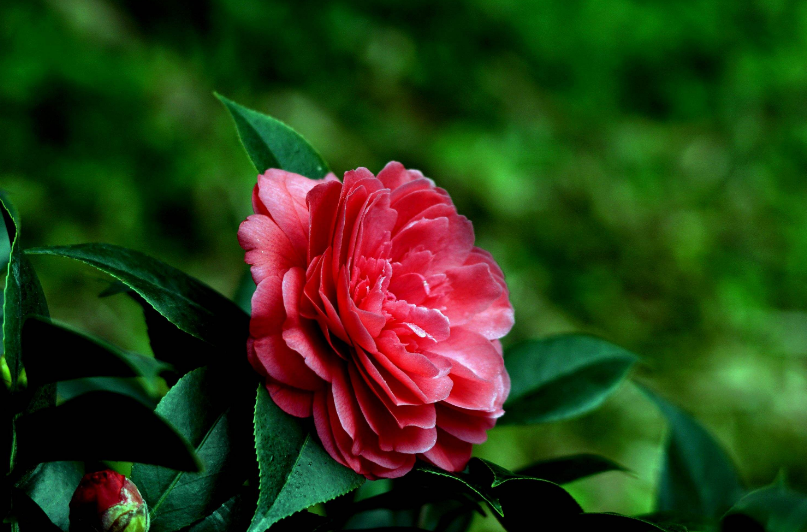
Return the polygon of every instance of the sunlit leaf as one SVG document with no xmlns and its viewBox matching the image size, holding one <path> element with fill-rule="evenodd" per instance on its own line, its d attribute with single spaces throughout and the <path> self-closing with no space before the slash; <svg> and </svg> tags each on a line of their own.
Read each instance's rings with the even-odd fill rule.
<svg viewBox="0 0 807 532">
<path fill-rule="evenodd" d="M 598 407 L 621 383 L 637 359 L 632 353 L 598 338 L 584 335 L 564 335 L 524 343 L 505 352 L 505 363 L 511 378 L 511 390 L 500 424 L 521 424 L 557 421 L 581 415 Z"/>
<path fill-rule="evenodd" d="M 236 125 L 240 139 L 257 171 L 262 173 L 271 168 L 278 168 L 314 179 L 323 178 L 328 172 L 328 166 L 319 154 L 303 137 L 288 126 L 271 117 L 244 107 L 218 94 L 218 98 L 228 109 Z"/>
</svg>

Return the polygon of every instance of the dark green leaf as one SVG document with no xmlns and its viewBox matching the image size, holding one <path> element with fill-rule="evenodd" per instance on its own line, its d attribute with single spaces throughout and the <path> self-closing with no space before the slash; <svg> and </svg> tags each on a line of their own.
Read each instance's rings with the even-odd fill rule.
<svg viewBox="0 0 807 532">
<path fill-rule="evenodd" d="M 118 393 L 135 399 L 151 409 L 156 407 L 160 398 L 152 393 L 148 387 L 144 385 L 143 379 L 133 378 L 103 377 L 90 377 L 79 379 L 57 382 L 57 395 L 60 402 L 68 401 L 86 393 L 104 391 Z"/>
<path fill-rule="evenodd" d="M 15 488 L 12 493 L 14 504 L 14 517 L 18 525 L 20 532 L 59 532 L 61 529 L 53 523 L 45 512 L 22 490 Z"/>
<path fill-rule="evenodd" d="M 228 109 L 236 125 L 240 139 L 257 171 L 262 173 L 271 168 L 278 168 L 314 179 L 323 178 L 328 172 L 328 166 L 319 154 L 303 137 L 288 126 L 271 117 L 244 107 L 220 95 L 215 94 Z"/>
<path fill-rule="evenodd" d="M 243 353 L 248 331 L 249 317 L 234 303 L 203 283 L 168 265 L 141 253 L 109 244 L 82 244 L 73 246 L 38 248 L 28 251 L 32 253 L 67 257 L 83 262 L 109 274 L 126 284 L 143 298 L 153 308 L 181 330 L 222 349 L 225 354 Z"/>
<path fill-rule="evenodd" d="M 567 456 L 539 462 L 531 465 L 516 472 L 517 474 L 551 481 L 557 484 L 564 484 L 604 472 L 613 471 L 628 471 L 624 467 L 602 456 L 591 454 L 579 454 L 577 455 Z"/>
<path fill-rule="evenodd" d="M 429 518 L 433 512 L 439 512 L 439 517 L 433 529 L 436 532 L 464 532 L 469 529 L 473 521 L 474 513 L 465 506 L 451 500 L 450 502 L 431 505 L 426 508 L 426 528 L 430 529 L 429 522 Z"/>
<path fill-rule="evenodd" d="M 260 493 L 258 507 L 248 532 L 260 532 L 282 519 L 315 504 L 328 501 L 358 487 L 364 482 L 364 478 L 333 460 L 300 421 L 284 413 L 274 404 L 265 388 L 259 386 L 255 406 L 255 442 L 260 470 Z"/>
<path fill-rule="evenodd" d="M 490 492 L 501 504 L 501 517 L 497 516 L 507 530 L 531 530 L 535 523 L 536 515 L 540 518 L 541 524 L 549 529 L 555 529 L 564 525 L 568 520 L 582 512 L 582 508 L 564 489 L 552 482 L 516 474 L 488 461 L 480 459 L 473 459 L 469 464 L 469 474 L 480 482 L 491 486 Z"/>
<path fill-rule="evenodd" d="M 11 458 L 14 435 L 13 430 L 13 419 L 16 414 L 9 391 L 4 383 L 0 383 L 0 470 L 0 479 L 4 475 L 9 472 L 11 465 Z M 4 514 L 1 512 L 8 507 L 8 502 L 7 497 L 0 495 L 0 519 Z"/>
<path fill-rule="evenodd" d="M 453 484 L 454 488 L 465 492 L 474 498 L 486 502 L 497 514 L 502 515 L 501 505 L 497 498 L 490 492 L 491 485 L 484 483 L 489 479 L 483 479 L 480 484 L 480 479 L 473 477 L 467 473 L 463 472 L 456 473 L 443 470 L 435 466 L 422 462 L 418 462 L 413 470 L 450 480 L 452 484 L 443 484 L 448 485 Z"/>
<path fill-rule="evenodd" d="M 576 517 L 573 524 L 575 530 L 589 530 L 593 531 L 602 530 L 613 530 L 621 532 L 666 532 L 664 529 L 650 522 L 639 519 L 616 514 L 604 513 L 584 513 Z"/>
<path fill-rule="evenodd" d="M 435 526 L 442 521 L 445 526 L 452 520 L 450 515 L 445 521 L 441 518 L 447 513 L 452 513 L 456 520 L 462 520 L 461 515 L 477 512 L 481 515 L 486 515 L 477 498 L 470 498 L 465 491 L 454 489 L 455 479 L 441 479 L 431 474 L 413 474 L 394 481 L 390 490 L 374 495 L 365 497 L 355 502 L 347 501 L 345 511 L 335 514 L 350 517 L 346 521 L 345 528 L 368 528 L 382 526 L 410 526 L 420 523 L 429 529 L 436 530 Z M 357 498 L 365 491 L 369 494 L 377 491 L 375 483 L 366 483 L 358 491 Z M 329 516 L 334 515 L 327 504 L 326 509 Z M 427 515 L 423 516 L 423 507 L 427 507 Z"/>
<path fill-rule="evenodd" d="M 251 300 L 256 288 L 256 285 L 249 270 L 246 270 L 243 274 L 234 297 L 234 301 L 247 313 L 251 315 Z"/>
<path fill-rule="evenodd" d="M 726 516 L 721 522 L 720 532 L 768 532 L 766 528 L 758 521 L 752 517 L 742 513 L 733 513 Z"/>
<path fill-rule="evenodd" d="M 187 532 L 242 532 L 247 529 L 254 513 L 257 502 L 257 489 L 244 489 L 229 499 L 211 514 L 190 528 Z"/>
<path fill-rule="evenodd" d="M 327 532 L 333 530 L 341 530 L 335 526 L 333 522 L 330 518 L 315 514 L 308 511 L 301 511 L 278 522 L 270 528 L 271 532 Z"/>
<path fill-rule="evenodd" d="M 106 376 L 129 377 L 143 377 L 152 382 L 169 366 L 150 357 L 125 352 L 104 341 L 81 332 L 67 325 L 58 323 L 46 318 L 31 316 L 24 322 L 22 334 L 23 358 L 29 385 L 37 385 L 87 377 Z"/>
<path fill-rule="evenodd" d="M 18 483 L 18 487 L 28 495 L 46 514 L 53 523 L 63 530 L 67 531 L 69 526 L 69 502 L 84 473 L 83 464 L 76 462 L 50 462 L 38 465 L 32 472 L 28 474 Z"/>
<path fill-rule="evenodd" d="M 34 270 L 22 249 L 20 238 L 21 233 L 19 215 L 5 194 L 0 190 L 0 207 L 11 247 L 4 293 L 3 320 L 3 340 L 4 354 L 10 373 L 12 391 L 16 390 L 18 381 L 22 370 L 21 355 L 21 334 L 22 324 L 26 316 L 32 314 L 47 316 L 49 312 L 41 286 Z"/>
<path fill-rule="evenodd" d="M 151 532 L 169 532 L 190 525 L 214 511 L 230 498 L 250 475 L 255 466 L 251 427 L 253 399 L 252 388 L 254 379 L 238 382 L 225 369 L 207 367 L 192 371 L 181 379 L 159 403 L 156 412 L 172 423 L 176 428 L 193 446 L 204 467 L 203 472 L 187 473 L 149 465 L 135 464 L 132 469 L 132 479 L 149 505 L 152 523 Z"/>
<path fill-rule="evenodd" d="M 511 377 L 511 391 L 505 407 L 505 414 L 499 423 L 510 424 L 523 424 L 556 421 L 581 415 L 598 407 L 619 385 L 638 358 L 632 353 L 598 338 L 582 335 L 563 335 L 550 338 L 528 342 L 515 347 L 505 354 L 505 363 Z"/>
<path fill-rule="evenodd" d="M 724 518 L 722 530 L 727 532 L 742 531 L 739 525 L 748 526 L 748 518 L 761 525 L 759 529 L 768 532 L 802 532 L 807 530 L 807 496 L 789 489 L 781 483 L 756 490 L 746 495 L 735 504 Z"/>
<path fill-rule="evenodd" d="M 46 408 L 19 417 L 16 421 L 18 452 L 18 462 L 30 465 L 42 462 L 66 460 L 103 460 L 148 462 L 188 471 L 196 471 L 199 467 L 197 458 L 185 439 L 169 424 L 147 407 L 134 399 L 120 394 L 103 391 L 86 393 L 59 406 Z"/>
<path fill-rule="evenodd" d="M 657 507 L 658 511 L 718 519 L 742 496 L 744 489 L 736 468 L 719 444 L 701 425 L 685 412 L 649 390 L 644 389 L 645 393 L 655 402 L 668 421 L 669 430 L 663 459 Z"/>
<path fill-rule="evenodd" d="M 415 470 L 456 481 L 456 486 L 487 503 L 507 529 L 517 529 L 519 523 L 526 519 L 534 525 L 538 518 L 550 528 L 583 511 L 575 500 L 561 487 L 551 482 L 513 473 L 490 462 L 475 458 L 469 462 L 468 472 L 453 473 L 425 464 L 418 464 Z"/>
<path fill-rule="evenodd" d="M 6 270 L 8 262 L 10 258 L 11 246 L 11 240 L 4 236 L 0 238 L 0 269 Z M 0 232 L 4 235 L 8 235 L 8 233 L 5 222 L 5 216 L 0 216 Z"/>
<path fill-rule="evenodd" d="M 645 521 L 650 522 L 669 532 L 687 532 L 688 530 L 702 532 L 716 532 L 716 520 L 703 517 L 697 517 L 690 514 L 686 515 L 679 514 L 672 512 L 654 512 L 649 514 L 644 514 L 636 517 Z"/>
<path fill-rule="evenodd" d="M 155 358 L 171 365 L 172 369 L 161 374 L 168 384 L 172 386 L 184 375 L 197 368 L 208 365 L 221 358 L 221 349 L 186 333 L 178 328 L 157 311 L 147 302 L 135 292 L 130 291 L 126 293 L 142 307 L 151 348 Z M 246 357 L 242 357 L 242 362 L 246 365 Z M 241 345 L 241 351 L 245 350 L 245 346 Z"/>
</svg>

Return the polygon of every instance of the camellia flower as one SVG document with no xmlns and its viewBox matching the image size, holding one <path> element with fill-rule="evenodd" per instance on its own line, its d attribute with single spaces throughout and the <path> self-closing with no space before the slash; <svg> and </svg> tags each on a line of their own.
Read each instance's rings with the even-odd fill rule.
<svg viewBox="0 0 807 532">
<path fill-rule="evenodd" d="M 255 369 L 266 377 L 266 387 L 277 405 L 292 416 L 313 417 L 321 443 L 334 459 L 368 478 L 399 477 L 411 470 L 417 457 L 448 471 L 460 471 L 470 458 L 472 445 L 485 441 L 486 433 L 500 416 L 510 386 L 499 341 L 513 326 L 513 312 L 502 272 L 488 252 L 474 246 L 472 223 L 458 214 L 448 194 L 420 173 L 392 161 L 376 176 L 363 167 L 346 173 L 342 184 L 331 174 L 320 182 L 274 168 L 259 176 L 253 195 L 254 214 L 241 224 L 238 235 L 257 287 L 253 297 L 248 357 Z"/>
<path fill-rule="evenodd" d="M 85 474 L 70 501 L 70 532 L 148 532 L 150 524 L 148 509 L 136 486 L 124 476 L 112 470 L 106 470 Z"/>
</svg>

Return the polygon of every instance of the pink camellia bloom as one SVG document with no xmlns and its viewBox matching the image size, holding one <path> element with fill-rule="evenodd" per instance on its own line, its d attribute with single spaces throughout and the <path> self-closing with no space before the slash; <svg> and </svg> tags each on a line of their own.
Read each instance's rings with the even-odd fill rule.
<svg viewBox="0 0 807 532">
<path fill-rule="evenodd" d="M 266 377 L 266 386 L 273 400 L 283 411 L 298 417 L 312 416 L 322 445 L 334 459 L 370 479 L 399 477 L 411 470 L 417 457 L 448 471 L 462 471 L 470 457 L 472 445 L 486 441 L 486 431 L 494 426 L 511 387 L 498 340 L 513 327 L 513 315 L 503 274 L 489 253 L 475 246 L 471 222 L 458 214 L 448 194 L 420 173 L 392 161 L 376 176 L 363 167 L 346 173 L 342 184 L 332 174 L 320 181 L 272 168 L 259 177 L 253 195 L 254 214 L 241 224 L 238 235 L 257 287 L 253 297 L 248 357 L 255 369 Z"/>
</svg>

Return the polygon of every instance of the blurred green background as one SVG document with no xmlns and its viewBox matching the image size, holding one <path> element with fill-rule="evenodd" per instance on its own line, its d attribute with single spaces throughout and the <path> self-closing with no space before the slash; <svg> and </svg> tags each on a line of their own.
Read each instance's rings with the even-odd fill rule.
<svg viewBox="0 0 807 532">
<path fill-rule="evenodd" d="M 643 356 L 639 378 L 693 412 L 729 450 L 750 484 L 767 484 L 782 469 L 795 487 L 807 491 L 807 56 L 807 1 L 537 0 L 283 2 L 259 0 L 5 0 L 0 5 L 0 181 L 21 211 L 26 246 L 102 241 L 144 250 L 232 294 L 245 268 L 234 232 L 249 211 L 254 174 L 227 115 L 212 90 L 286 121 L 314 143 L 337 174 L 361 165 L 377 171 L 391 159 L 422 170 L 450 192 L 461 212 L 473 220 L 479 245 L 492 251 L 507 275 L 518 322 L 507 342 L 564 331 L 594 332 Z M 528 428 L 497 429 L 477 453 L 512 468 L 538 459 L 583 451 L 597 452 L 628 465 L 636 475 L 610 473 L 570 485 L 586 509 L 639 513 L 651 510 L 665 425 L 646 399 L 628 385 L 601 410 L 576 421 Z M 94 271 L 57 259 L 35 258 L 54 315 L 134 350 L 149 351 L 138 307 L 122 298 L 96 299 L 106 284 Z M 477 529 L 497 529 L 489 520 L 477 522 Z"/>
</svg>

